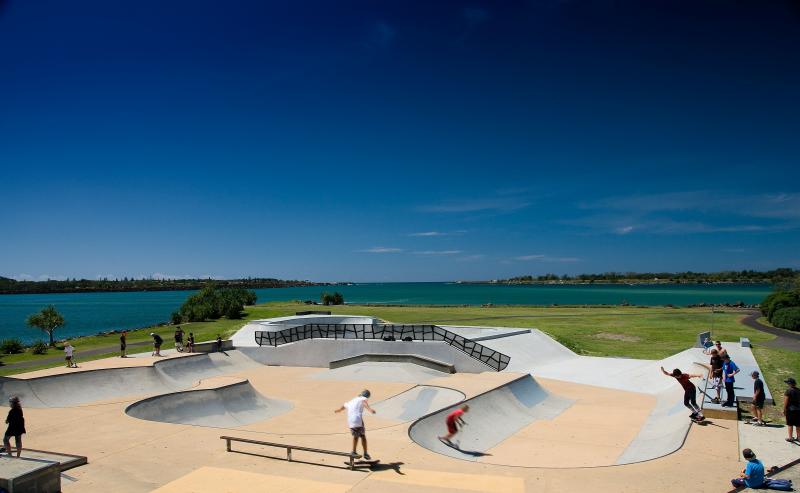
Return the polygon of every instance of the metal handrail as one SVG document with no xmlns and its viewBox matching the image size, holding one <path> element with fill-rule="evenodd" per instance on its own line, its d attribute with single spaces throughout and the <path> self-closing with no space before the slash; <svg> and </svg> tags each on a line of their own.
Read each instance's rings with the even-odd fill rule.
<svg viewBox="0 0 800 493">
<path fill-rule="evenodd" d="M 260 346 L 276 346 L 309 339 L 340 339 L 400 341 L 405 340 L 443 342 L 492 368 L 497 372 L 507 368 L 511 357 L 436 325 L 404 325 L 382 324 L 307 324 L 276 331 L 255 331 L 255 342 Z"/>
</svg>

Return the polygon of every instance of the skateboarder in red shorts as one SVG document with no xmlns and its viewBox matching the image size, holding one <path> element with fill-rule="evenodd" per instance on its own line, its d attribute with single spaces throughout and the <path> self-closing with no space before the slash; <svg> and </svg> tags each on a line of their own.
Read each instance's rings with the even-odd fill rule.
<svg viewBox="0 0 800 493">
<path fill-rule="evenodd" d="M 451 444 L 451 440 L 455 434 L 459 431 L 459 426 L 462 427 L 465 423 L 463 419 L 464 414 L 469 411 L 469 406 L 465 404 L 447 415 L 446 422 L 448 431 L 448 435 L 437 437 L 442 441 L 448 444 Z"/>
</svg>

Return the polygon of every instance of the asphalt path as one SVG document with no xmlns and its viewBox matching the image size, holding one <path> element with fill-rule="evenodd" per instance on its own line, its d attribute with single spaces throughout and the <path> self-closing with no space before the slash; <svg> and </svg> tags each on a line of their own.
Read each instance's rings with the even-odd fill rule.
<svg viewBox="0 0 800 493">
<path fill-rule="evenodd" d="M 764 346 L 783 349 L 800 352 L 800 333 L 788 331 L 788 330 L 772 327 L 761 324 L 757 319 L 762 316 L 760 312 L 754 310 L 748 316 L 741 320 L 742 324 L 756 330 L 778 336 L 774 340 L 764 343 Z"/>
</svg>

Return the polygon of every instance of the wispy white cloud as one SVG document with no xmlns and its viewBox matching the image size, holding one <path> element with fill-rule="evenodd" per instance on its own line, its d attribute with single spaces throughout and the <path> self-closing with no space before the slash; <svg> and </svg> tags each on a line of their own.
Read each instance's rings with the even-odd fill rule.
<svg viewBox="0 0 800 493">
<path fill-rule="evenodd" d="M 430 204 L 419 207 L 420 212 L 445 213 L 465 213 L 485 211 L 504 212 L 513 212 L 528 207 L 531 203 L 523 197 L 498 197 L 496 198 L 472 199 L 444 202 L 436 204 Z"/>
<path fill-rule="evenodd" d="M 454 236 L 461 235 L 467 232 L 464 230 L 458 230 L 454 231 L 445 231 L 447 232 L 439 231 L 434 231 L 418 232 L 409 234 L 408 236 L 415 237 L 431 237 Z"/>
<path fill-rule="evenodd" d="M 359 250 L 356 252 L 363 253 L 374 253 L 378 254 L 391 253 L 400 253 L 404 250 L 400 248 L 388 247 L 378 246 L 367 249 Z"/>
<path fill-rule="evenodd" d="M 456 255 L 462 253 L 462 250 L 426 250 L 422 251 L 417 251 L 411 252 L 416 255 L 437 256 Z"/>
<path fill-rule="evenodd" d="M 485 258 L 485 254 L 470 254 L 472 255 L 467 255 L 457 258 L 456 260 L 460 262 L 473 262 L 481 260 Z"/>
<path fill-rule="evenodd" d="M 624 235 L 628 234 L 634 231 L 635 227 L 633 226 L 623 226 L 615 229 L 616 234 Z"/>
<path fill-rule="evenodd" d="M 514 260 L 521 261 L 535 261 L 544 262 L 565 263 L 578 262 L 582 259 L 575 257 L 566 257 L 552 256 L 544 254 L 533 254 L 531 255 L 526 255 L 515 257 Z"/>
</svg>

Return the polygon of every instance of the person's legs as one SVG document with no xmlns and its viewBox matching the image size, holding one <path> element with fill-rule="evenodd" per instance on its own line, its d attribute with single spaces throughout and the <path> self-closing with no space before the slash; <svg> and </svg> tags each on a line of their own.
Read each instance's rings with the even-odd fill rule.
<svg viewBox="0 0 800 493">
<path fill-rule="evenodd" d="M 4 448 L 10 458 L 11 454 L 12 456 L 11 450 L 10 441 L 10 437 L 11 436 L 5 435 L 3 440 Z"/>
<path fill-rule="evenodd" d="M 743 478 L 736 478 L 731 480 L 731 482 L 734 488 L 737 488 L 746 486 Z"/>
<path fill-rule="evenodd" d="M 21 435 L 16 435 L 15 438 L 15 442 L 17 453 L 17 457 L 21 457 L 22 445 L 22 439 Z"/>
<path fill-rule="evenodd" d="M 358 436 L 353 436 L 352 445 L 352 453 L 355 454 L 357 453 Z"/>
<path fill-rule="evenodd" d="M 725 406 L 733 406 L 735 398 L 734 386 L 734 382 L 725 382 L 726 395 L 726 399 Z"/>
<path fill-rule="evenodd" d="M 361 438 L 361 441 L 364 453 L 365 458 L 368 456 L 367 439 L 365 435 L 364 434 Z"/>
</svg>

